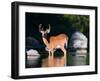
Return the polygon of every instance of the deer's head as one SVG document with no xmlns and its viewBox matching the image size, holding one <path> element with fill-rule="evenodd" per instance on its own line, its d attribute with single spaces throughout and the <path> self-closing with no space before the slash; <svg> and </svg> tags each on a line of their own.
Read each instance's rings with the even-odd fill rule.
<svg viewBox="0 0 100 81">
<path fill-rule="evenodd" d="M 42 24 L 40 24 L 39 27 L 39 31 L 42 35 L 42 37 L 46 37 L 48 33 L 50 33 L 51 28 L 50 24 L 48 24 L 49 28 L 46 28 L 44 31 L 44 27 L 43 29 Z"/>
</svg>

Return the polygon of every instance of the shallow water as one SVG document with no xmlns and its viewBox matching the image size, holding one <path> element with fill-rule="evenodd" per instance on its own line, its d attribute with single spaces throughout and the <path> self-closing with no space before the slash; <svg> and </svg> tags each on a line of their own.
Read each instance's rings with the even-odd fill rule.
<svg viewBox="0 0 100 81">
<path fill-rule="evenodd" d="M 89 53 L 83 53 L 71 52 L 67 52 L 67 55 L 65 56 L 63 56 L 63 54 L 59 52 L 60 53 L 55 53 L 55 55 L 53 56 L 48 56 L 48 52 L 47 54 L 43 54 L 40 56 L 26 56 L 27 60 L 26 58 L 26 68 L 30 68 L 43 67 L 62 67 L 73 66 L 88 65 L 89 65 Z"/>
</svg>

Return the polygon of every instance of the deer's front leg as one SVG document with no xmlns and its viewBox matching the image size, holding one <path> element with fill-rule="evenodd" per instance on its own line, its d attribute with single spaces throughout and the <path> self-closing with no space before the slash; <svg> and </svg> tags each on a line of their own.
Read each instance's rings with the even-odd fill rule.
<svg viewBox="0 0 100 81">
<path fill-rule="evenodd" d="M 50 53 L 52 52 L 48 51 L 49 52 L 49 56 L 50 58 Z"/>
<path fill-rule="evenodd" d="M 53 49 L 51 50 L 52 56 L 53 58 L 54 55 L 54 50 Z"/>
</svg>

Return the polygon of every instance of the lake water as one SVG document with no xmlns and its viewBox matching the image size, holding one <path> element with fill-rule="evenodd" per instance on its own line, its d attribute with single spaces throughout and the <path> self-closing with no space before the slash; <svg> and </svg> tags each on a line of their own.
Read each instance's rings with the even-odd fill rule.
<svg viewBox="0 0 100 81">
<path fill-rule="evenodd" d="M 43 54 L 39 56 L 26 56 L 26 68 L 31 68 L 46 67 L 62 67 L 73 66 L 88 65 L 89 65 L 89 53 L 83 53 L 71 52 L 67 52 L 67 55 L 65 56 L 62 55 L 64 54 L 59 52 L 59 53 L 56 52 L 54 56 L 48 56 L 48 54 L 43 53 L 45 54 L 41 53 Z"/>
</svg>

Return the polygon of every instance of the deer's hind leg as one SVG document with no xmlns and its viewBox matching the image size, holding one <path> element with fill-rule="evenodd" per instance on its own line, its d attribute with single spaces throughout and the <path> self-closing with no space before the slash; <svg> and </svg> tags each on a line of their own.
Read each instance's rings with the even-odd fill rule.
<svg viewBox="0 0 100 81">
<path fill-rule="evenodd" d="M 66 49 L 64 47 L 60 49 L 63 51 L 65 57 L 66 55 Z"/>
<path fill-rule="evenodd" d="M 66 61 L 67 57 L 66 53 L 67 55 L 67 53 L 65 48 L 64 47 L 60 49 L 62 50 L 64 54 L 65 66 L 67 65 L 67 59 Z"/>
</svg>

